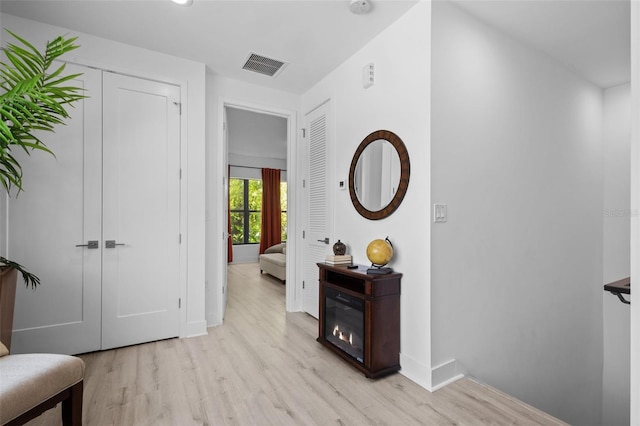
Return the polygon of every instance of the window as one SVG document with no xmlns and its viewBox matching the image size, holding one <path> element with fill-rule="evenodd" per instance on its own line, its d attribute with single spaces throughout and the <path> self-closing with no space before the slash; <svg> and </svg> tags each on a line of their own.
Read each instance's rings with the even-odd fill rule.
<svg viewBox="0 0 640 426">
<path fill-rule="evenodd" d="M 261 224 L 262 188 L 262 180 L 241 179 L 231 178 L 229 192 L 229 203 L 231 214 L 231 222 L 232 238 L 233 244 L 255 244 L 260 242 Z"/>
<path fill-rule="evenodd" d="M 243 244 L 256 244 L 260 243 L 261 227 L 262 185 L 262 180 L 230 178 L 229 183 L 229 204 L 231 220 L 231 228 L 232 240 L 234 245 Z M 281 207 L 282 241 L 286 241 L 287 237 L 287 182 L 281 182 Z"/>
</svg>

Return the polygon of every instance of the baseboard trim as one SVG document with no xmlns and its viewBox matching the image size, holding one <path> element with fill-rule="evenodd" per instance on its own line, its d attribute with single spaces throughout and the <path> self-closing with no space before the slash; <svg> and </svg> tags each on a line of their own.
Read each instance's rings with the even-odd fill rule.
<svg viewBox="0 0 640 426">
<path fill-rule="evenodd" d="M 400 354 L 400 363 L 402 367 L 400 373 L 412 381 L 431 392 L 434 392 L 462 378 L 466 375 L 462 366 L 454 359 L 452 359 L 432 368 L 414 359 L 403 354 Z"/>
<path fill-rule="evenodd" d="M 207 321 L 198 321 L 196 322 L 191 322 L 187 324 L 185 328 L 184 333 L 181 333 L 180 337 L 195 337 L 209 334 L 208 333 L 207 328 Z"/>
<path fill-rule="evenodd" d="M 454 358 L 431 369 L 431 382 L 432 386 L 431 391 L 434 392 L 466 376 L 461 372 L 458 363 Z"/>
<path fill-rule="evenodd" d="M 400 356 L 400 362 L 401 368 L 400 373 L 409 379 L 427 390 L 431 391 L 431 372 L 428 366 L 416 360 L 401 353 Z"/>
</svg>

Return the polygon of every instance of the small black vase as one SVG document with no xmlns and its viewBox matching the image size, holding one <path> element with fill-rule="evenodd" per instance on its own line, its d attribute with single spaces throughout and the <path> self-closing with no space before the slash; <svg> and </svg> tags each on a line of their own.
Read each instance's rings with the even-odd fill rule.
<svg viewBox="0 0 640 426">
<path fill-rule="evenodd" d="M 346 245 L 339 240 L 333 245 L 333 249 L 334 255 L 344 255 L 346 252 Z"/>
</svg>

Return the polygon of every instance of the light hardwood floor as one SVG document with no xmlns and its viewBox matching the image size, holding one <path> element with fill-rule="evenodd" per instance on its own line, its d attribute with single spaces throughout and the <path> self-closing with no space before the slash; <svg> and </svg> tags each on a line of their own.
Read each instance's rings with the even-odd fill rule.
<svg viewBox="0 0 640 426">
<path fill-rule="evenodd" d="M 398 373 L 373 382 L 317 343 L 317 320 L 303 313 L 286 313 L 284 305 L 285 286 L 279 281 L 259 274 L 258 264 L 230 265 L 228 276 L 229 299 L 224 325 L 210 328 L 207 336 L 183 339 L 173 339 L 83 355 L 86 365 L 84 400 L 84 424 L 89 425 L 461 425 L 558 425 L 562 422 L 498 391 L 469 379 L 460 380 L 432 394 Z M 59 425 L 59 407 L 34 420 L 31 425 Z"/>
</svg>

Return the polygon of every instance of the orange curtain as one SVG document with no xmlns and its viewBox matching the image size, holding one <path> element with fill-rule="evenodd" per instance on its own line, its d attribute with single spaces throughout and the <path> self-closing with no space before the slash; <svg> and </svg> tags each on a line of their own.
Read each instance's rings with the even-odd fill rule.
<svg viewBox="0 0 640 426">
<path fill-rule="evenodd" d="M 281 219 L 280 188 L 280 170 L 263 168 L 262 173 L 263 188 L 261 230 L 260 246 L 259 253 L 262 254 L 268 248 L 281 242 Z"/>
<path fill-rule="evenodd" d="M 231 263 L 233 260 L 233 245 L 231 232 L 232 230 L 231 226 L 230 191 L 230 165 L 228 165 L 228 173 L 227 177 L 228 189 L 228 242 L 228 263 Z"/>
</svg>

